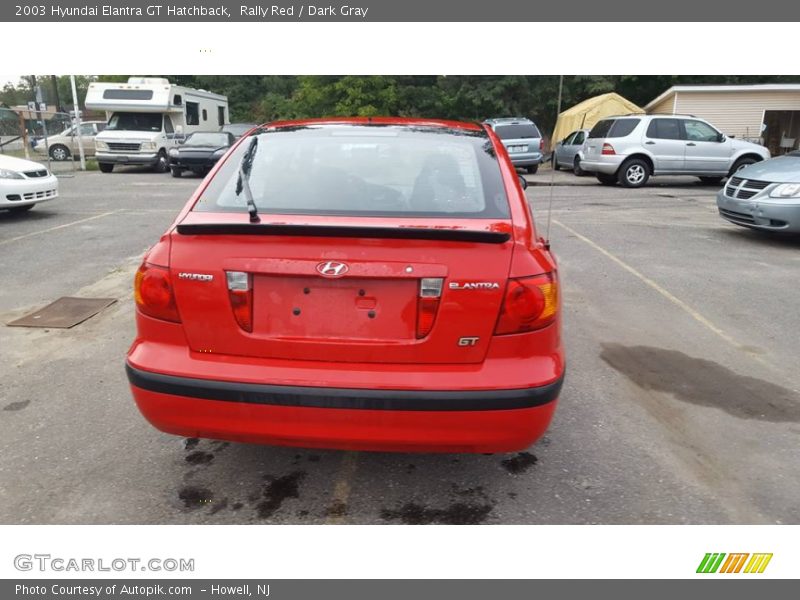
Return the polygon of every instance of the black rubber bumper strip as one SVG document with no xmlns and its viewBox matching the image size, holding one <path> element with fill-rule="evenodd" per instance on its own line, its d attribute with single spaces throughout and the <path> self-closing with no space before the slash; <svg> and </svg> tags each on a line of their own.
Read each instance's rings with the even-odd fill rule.
<svg viewBox="0 0 800 600">
<path fill-rule="evenodd" d="M 139 370 L 126 363 L 127 376 L 132 386 L 148 391 L 193 398 L 230 402 L 297 407 L 413 411 L 476 411 L 521 409 L 541 406 L 558 399 L 564 376 L 549 384 L 532 388 L 477 391 L 428 391 L 384 390 L 287 386 L 243 383 L 179 377 Z"/>
</svg>

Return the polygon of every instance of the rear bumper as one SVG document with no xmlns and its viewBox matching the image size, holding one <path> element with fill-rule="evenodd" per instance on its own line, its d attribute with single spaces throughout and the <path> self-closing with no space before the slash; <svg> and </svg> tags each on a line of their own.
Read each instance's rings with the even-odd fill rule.
<svg viewBox="0 0 800 600">
<path fill-rule="evenodd" d="M 126 368 L 135 400 L 144 417 L 159 430 L 178 435 L 278 445 L 358 450 L 433 452 L 509 452 L 526 448 L 543 434 L 550 423 L 563 381 L 563 375 L 554 382 L 533 388 L 484 391 L 442 391 L 376 390 L 265 385 L 178 377 L 137 369 L 128 364 Z"/>
<path fill-rule="evenodd" d="M 176 167 L 181 169 L 201 171 L 211 169 L 219 159 L 197 160 L 188 161 L 177 158 L 169 157 L 169 163 L 170 167 Z"/>
<path fill-rule="evenodd" d="M 127 355 L 127 369 L 133 395 L 142 415 L 158 429 L 175 435 L 287 446 L 407 452 L 508 452 L 526 448 L 544 433 L 552 419 L 565 370 L 560 321 L 541 330 L 521 335 L 494 336 L 483 362 L 455 364 L 316 361 L 227 355 L 191 351 L 181 325 L 153 319 L 136 311 L 138 335 Z"/>
<path fill-rule="evenodd" d="M 609 174 L 607 175 L 615 174 L 626 157 L 621 155 L 610 155 L 600 160 L 593 160 L 581 159 L 580 164 L 582 170 L 593 173 Z"/>
<path fill-rule="evenodd" d="M 533 153 L 510 153 L 509 157 L 514 166 L 524 167 L 537 165 L 543 163 L 543 154 L 540 152 L 535 152 Z"/>
</svg>

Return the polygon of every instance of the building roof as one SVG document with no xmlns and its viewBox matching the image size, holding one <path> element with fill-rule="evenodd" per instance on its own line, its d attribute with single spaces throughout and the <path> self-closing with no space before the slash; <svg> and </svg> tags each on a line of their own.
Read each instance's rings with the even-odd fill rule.
<svg viewBox="0 0 800 600">
<path fill-rule="evenodd" d="M 743 92 L 795 92 L 800 93 L 800 83 L 798 84 L 757 84 L 735 85 L 681 85 L 673 86 L 651 101 L 644 107 L 645 111 L 649 111 L 652 107 L 674 94 L 679 93 L 713 92 L 720 93 Z"/>
</svg>

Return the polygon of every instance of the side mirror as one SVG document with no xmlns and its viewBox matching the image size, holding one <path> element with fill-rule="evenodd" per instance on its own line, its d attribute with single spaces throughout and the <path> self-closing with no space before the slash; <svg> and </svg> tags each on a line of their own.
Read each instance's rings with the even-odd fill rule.
<svg viewBox="0 0 800 600">
<path fill-rule="evenodd" d="M 523 190 L 526 190 L 528 186 L 528 183 L 526 179 L 522 175 L 518 175 L 520 183 L 521 186 Z"/>
<path fill-rule="evenodd" d="M 725 134 L 721 133 L 718 133 L 717 140 L 717 142 L 721 143 L 726 141 L 727 138 L 726 138 Z"/>
</svg>

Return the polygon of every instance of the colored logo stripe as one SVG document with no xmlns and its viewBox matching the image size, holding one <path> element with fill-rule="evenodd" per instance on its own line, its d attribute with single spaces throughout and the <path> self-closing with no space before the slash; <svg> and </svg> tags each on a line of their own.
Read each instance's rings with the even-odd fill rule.
<svg viewBox="0 0 800 600">
<path fill-rule="evenodd" d="M 763 573 L 771 559 L 773 555 L 772 553 L 756 553 L 751 555 L 747 553 L 706 553 L 696 571 L 698 573 L 741 573 L 744 566 L 744 573 Z"/>
<path fill-rule="evenodd" d="M 723 564 L 720 571 L 722 573 L 739 573 L 741 570 L 749 554 L 747 553 L 733 553 L 728 555 L 728 557 Z"/>
<path fill-rule="evenodd" d="M 763 573 L 771 559 L 773 555 L 772 553 L 762 553 L 758 554 L 753 554 L 744 571 L 746 573 Z"/>
<path fill-rule="evenodd" d="M 706 553 L 703 559 L 697 569 L 696 573 L 716 573 L 721 563 L 725 556 L 725 553 Z"/>
</svg>

